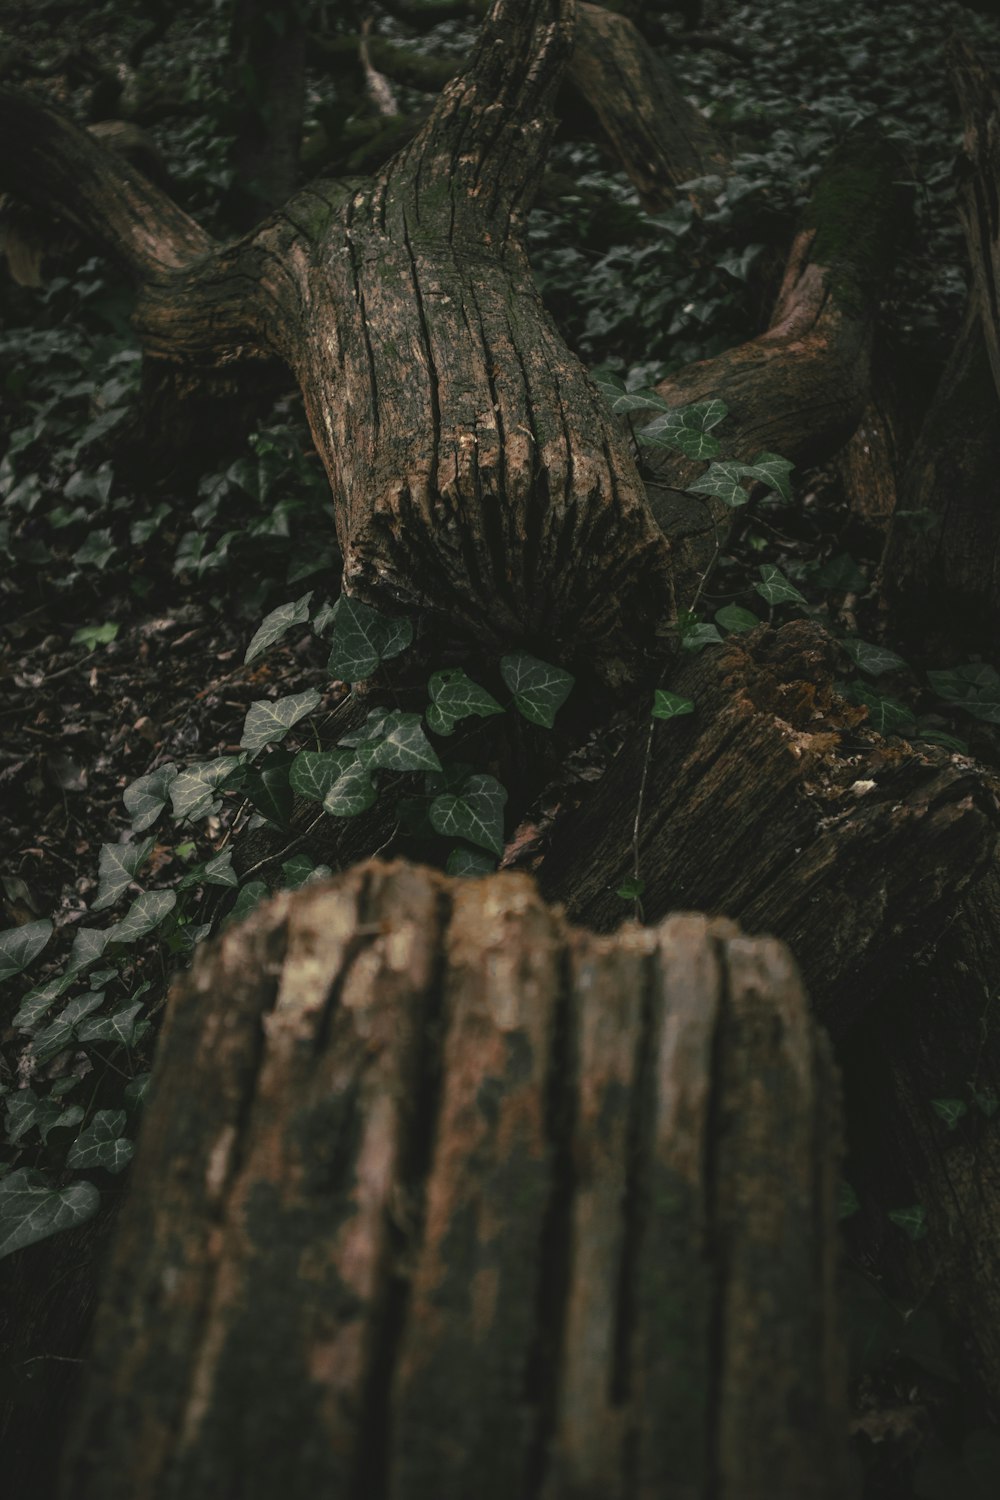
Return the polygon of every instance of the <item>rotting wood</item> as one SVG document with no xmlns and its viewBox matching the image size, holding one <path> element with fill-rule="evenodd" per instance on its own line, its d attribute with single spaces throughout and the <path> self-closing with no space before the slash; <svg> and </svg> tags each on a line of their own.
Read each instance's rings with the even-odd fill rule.
<svg viewBox="0 0 1000 1500">
<path fill-rule="evenodd" d="M 239 1493 L 243 1500 L 290 1500 L 326 1492 L 348 1497 L 621 1500 L 667 1493 L 741 1500 L 843 1496 L 843 1388 L 833 1293 L 837 1099 L 828 1053 L 782 945 L 694 915 L 602 938 L 571 930 L 520 874 L 459 883 L 413 866 L 365 864 L 330 884 L 282 896 L 202 952 L 171 1001 L 125 1218 L 117 1236 L 63 1494 L 77 1500 Z"/>
<path fill-rule="evenodd" d="M 671 680 L 671 690 L 695 701 L 695 713 L 657 727 L 639 831 L 644 916 L 654 922 L 673 909 L 694 908 L 730 916 L 752 932 L 774 932 L 793 947 L 820 1018 L 836 1033 L 851 1024 L 898 965 L 934 942 L 958 906 L 962 891 L 988 867 L 1000 822 L 997 781 L 974 763 L 931 746 L 881 737 L 864 727 L 864 713 L 837 696 L 832 685 L 848 665 L 833 638 L 811 623 L 797 622 L 775 631 L 765 628 L 687 661 Z M 557 828 L 537 871 L 546 898 L 564 902 L 570 919 L 605 932 L 617 925 L 625 904 L 615 893 L 632 868 L 631 836 L 647 739 L 647 723 L 640 722 L 584 807 Z"/>
</svg>

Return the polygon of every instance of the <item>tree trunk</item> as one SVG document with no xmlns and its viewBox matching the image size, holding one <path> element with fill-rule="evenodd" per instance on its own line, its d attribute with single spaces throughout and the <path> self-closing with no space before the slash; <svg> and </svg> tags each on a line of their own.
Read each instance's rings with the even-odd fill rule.
<svg viewBox="0 0 1000 1500">
<path fill-rule="evenodd" d="M 838 1124 L 830 1063 L 785 950 L 770 940 L 745 940 L 733 925 L 691 916 L 601 939 L 571 930 L 517 874 L 461 883 L 405 865 L 366 864 L 330 885 L 283 897 L 203 952 L 171 1003 L 127 1213 L 118 1233 L 63 1493 L 75 1500 L 170 1496 L 311 1497 L 571 1497 L 843 1495 L 844 1412 L 833 1290 Z"/>
<path fill-rule="evenodd" d="M 556 827 L 538 873 L 546 899 L 563 902 L 570 918 L 602 932 L 614 928 L 624 909 L 616 891 L 635 866 L 634 826 L 638 818 L 638 871 L 646 883 L 641 902 L 646 920 L 659 921 L 670 909 L 695 908 L 732 917 L 751 932 L 774 932 L 795 951 L 816 1011 L 826 1026 L 839 1033 L 858 1017 L 899 963 L 932 944 L 956 910 L 962 890 L 988 867 L 1000 822 L 996 781 L 971 763 L 933 748 L 881 737 L 864 726 L 865 713 L 836 696 L 831 684 L 845 665 L 835 641 L 814 625 L 795 622 L 776 632 L 766 628 L 690 660 L 671 679 L 672 690 L 695 701 L 695 714 L 649 730 L 640 722 L 580 812 Z"/>
</svg>

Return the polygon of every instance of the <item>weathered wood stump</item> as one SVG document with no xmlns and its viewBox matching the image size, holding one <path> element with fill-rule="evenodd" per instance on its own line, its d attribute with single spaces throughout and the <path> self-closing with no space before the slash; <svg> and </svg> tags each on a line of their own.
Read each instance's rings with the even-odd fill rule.
<svg viewBox="0 0 1000 1500">
<path fill-rule="evenodd" d="M 412 866 L 367 863 L 331 883 L 280 897 L 204 951 L 174 994 L 143 1133 L 132 1195 L 115 1245 L 63 1494 L 85 1497 L 406 1497 L 829 1497 L 842 1495 L 843 1394 L 834 1305 L 834 1198 L 839 1132 L 832 1066 L 786 949 L 770 939 L 745 939 L 732 924 L 692 915 L 602 938 L 572 930 L 517 873 L 461 884 Z"/>
</svg>

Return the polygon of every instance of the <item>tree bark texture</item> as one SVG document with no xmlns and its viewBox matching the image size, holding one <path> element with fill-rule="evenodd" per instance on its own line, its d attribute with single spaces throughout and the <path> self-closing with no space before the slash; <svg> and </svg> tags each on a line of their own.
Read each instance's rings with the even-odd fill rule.
<svg viewBox="0 0 1000 1500">
<path fill-rule="evenodd" d="M 964 1348 L 971 1357 L 996 1416 L 1000 1411 L 1000 1274 L 996 1253 L 1000 1230 L 1000 866 L 995 860 L 986 875 L 968 891 L 959 913 L 928 964 L 904 969 L 884 1001 L 842 1054 L 854 1127 L 849 1177 L 861 1200 L 861 1213 L 850 1224 L 852 1247 L 866 1262 L 879 1265 L 889 1289 L 904 1306 L 919 1306 L 932 1297 L 943 1304 Z M 926 1236 L 912 1241 L 885 1217 L 885 1209 L 915 1204 L 926 1210 Z M 957 1101 L 966 1111 L 950 1128 L 933 1101 Z"/>
<path fill-rule="evenodd" d="M 434 1497 L 749 1497 L 843 1495 L 842 1378 L 833 1301 L 837 1100 L 826 1043 L 810 1019 L 795 968 L 780 943 L 745 939 L 732 924 L 690 916 L 604 938 L 572 931 L 519 874 L 456 883 L 418 867 L 369 863 L 328 885 L 281 897 L 201 953 L 170 1004 L 131 1195 L 106 1282 L 94 1353 L 62 1492 L 74 1500 L 167 1497 Z"/>
<path fill-rule="evenodd" d="M 774 932 L 794 950 L 819 1017 L 836 1034 L 853 1022 L 899 963 L 932 944 L 955 911 L 962 891 L 990 862 L 1000 820 L 997 781 L 967 759 L 901 740 L 885 740 L 863 726 L 864 713 L 836 696 L 831 684 L 845 665 L 835 641 L 816 626 L 801 621 L 775 631 L 765 628 L 689 660 L 671 679 L 671 690 L 695 700 L 695 713 L 655 729 L 638 831 L 644 917 L 655 922 L 676 908 L 695 908 L 732 917 L 751 932 Z M 564 902 L 570 919 L 603 932 L 615 927 L 624 908 L 616 890 L 633 869 L 632 835 L 649 735 L 645 721 L 635 729 L 587 803 L 556 830 L 537 874 L 546 899 Z"/>
<path fill-rule="evenodd" d="M 39 132 L 45 147 L 7 165 L 10 188 L 31 198 L 60 203 L 83 227 L 95 230 L 141 285 L 136 324 L 151 356 L 216 363 L 256 353 L 275 353 L 291 366 L 302 387 L 313 435 L 330 477 L 348 590 L 375 603 L 421 610 L 493 647 L 519 644 L 589 668 L 614 689 L 644 674 L 673 612 L 669 547 L 655 522 L 620 428 L 544 313 L 523 248 L 521 228 L 551 129 L 551 103 L 571 48 L 573 8 L 568 0 L 496 1 L 465 70 L 450 82 L 423 130 L 370 186 L 315 184 L 244 240 L 221 248 L 131 172 L 118 181 L 97 148 L 60 117 L 8 92 L 0 103 L 0 125 Z"/>
</svg>

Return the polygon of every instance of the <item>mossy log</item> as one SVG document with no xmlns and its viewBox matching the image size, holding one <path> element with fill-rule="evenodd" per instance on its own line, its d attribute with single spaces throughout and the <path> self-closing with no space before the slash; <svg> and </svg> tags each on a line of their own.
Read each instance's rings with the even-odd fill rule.
<svg viewBox="0 0 1000 1500">
<path fill-rule="evenodd" d="M 670 1495 L 754 1499 L 843 1496 L 845 1421 L 833 1289 L 838 1126 L 832 1067 L 788 954 L 776 941 L 745 939 L 733 925 L 692 915 L 602 938 L 571 930 L 518 874 L 458 883 L 414 866 L 367 864 L 329 884 L 282 896 L 202 952 L 171 998 L 127 1210 L 116 1239 L 62 1494 L 73 1500 L 351 1497 L 402 1500 L 609 1500 Z"/>
<path fill-rule="evenodd" d="M 1000 1270 L 995 1249 L 1000 1239 L 1000 865 L 996 862 L 968 894 L 930 962 L 901 970 L 868 1025 L 860 1028 L 842 1054 L 853 1124 L 849 1178 L 862 1207 L 849 1226 L 852 1248 L 862 1264 L 878 1265 L 886 1291 L 905 1309 L 933 1303 L 947 1315 L 967 1377 L 971 1370 L 997 1415 L 1000 1411 Z M 910 1238 L 888 1219 L 886 1210 L 916 1205 L 924 1210 L 923 1236 Z"/>
<path fill-rule="evenodd" d="M 688 661 L 671 680 L 672 690 L 695 701 L 695 712 L 655 728 L 639 827 L 639 870 L 645 882 L 641 903 L 647 920 L 660 920 L 670 909 L 695 908 L 732 917 L 751 932 L 774 932 L 793 947 L 818 1015 L 835 1034 L 854 1022 L 897 966 L 933 943 L 958 908 L 963 890 L 988 868 L 1000 822 L 997 781 L 966 758 L 900 739 L 884 739 L 864 726 L 865 713 L 840 698 L 831 686 L 847 665 L 835 641 L 817 626 L 801 621 L 776 630 L 765 628 Z M 615 892 L 633 868 L 632 834 L 648 741 L 648 721 L 638 724 L 586 804 L 556 828 L 537 872 L 546 898 L 565 902 L 569 918 L 604 932 L 618 924 L 624 904 Z"/>
</svg>

